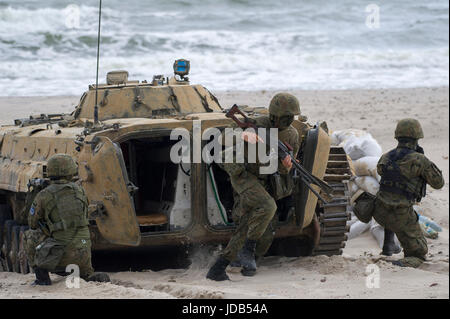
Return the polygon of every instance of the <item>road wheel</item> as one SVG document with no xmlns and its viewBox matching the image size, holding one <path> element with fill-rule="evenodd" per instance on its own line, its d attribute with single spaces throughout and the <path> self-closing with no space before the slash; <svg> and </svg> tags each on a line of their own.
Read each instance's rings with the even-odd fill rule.
<svg viewBox="0 0 450 319">
<path fill-rule="evenodd" d="M 12 243 L 12 229 L 16 224 L 17 223 L 13 220 L 7 220 L 4 225 L 3 232 L 3 238 L 2 255 L 4 259 L 4 270 L 7 271 L 13 271 L 13 269 L 12 262 L 10 258 L 10 254 Z"/>
<path fill-rule="evenodd" d="M 24 233 L 30 228 L 27 226 L 22 226 L 20 227 L 19 240 L 19 248 L 18 257 L 19 261 L 20 271 L 23 274 L 27 274 L 30 272 L 30 268 L 28 262 L 27 256 L 25 248 L 25 235 Z"/>
<path fill-rule="evenodd" d="M 18 255 L 19 251 L 19 241 L 20 225 L 14 225 L 12 228 L 11 240 L 11 244 L 10 257 L 12 265 L 12 271 L 18 273 L 20 273 L 20 267 Z"/>
<path fill-rule="evenodd" d="M 0 250 L 3 245 L 3 233 L 4 225 L 7 220 L 12 219 L 11 216 L 11 211 L 8 205 L 2 204 L 0 204 Z"/>
</svg>

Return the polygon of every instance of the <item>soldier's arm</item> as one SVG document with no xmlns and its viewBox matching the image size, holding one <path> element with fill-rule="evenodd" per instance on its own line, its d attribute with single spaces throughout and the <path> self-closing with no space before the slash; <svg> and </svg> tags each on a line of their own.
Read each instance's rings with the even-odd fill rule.
<svg viewBox="0 0 450 319">
<path fill-rule="evenodd" d="M 384 155 L 382 155 L 377 164 L 377 171 L 380 176 L 384 175 L 383 174 L 384 167 L 386 164 L 386 156 Z"/>
<path fill-rule="evenodd" d="M 284 142 L 288 142 L 291 147 L 292 145 L 294 158 L 296 158 L 300 147 L 300 142 L 299 135 L 296 129 L 294 128 L 293 127 L 291 131 L 290 129 L 290 134 L 288 139 Z M 282 164 L 281 160 L 279 160 L 278 171 L 281 174 L 288 174 L 289 170 Z"/>
<path fill-rule="evenodd" d="M 444 186 L 445 182 L 443 177 L 442 172 L 436 165 L 427 158 L 424 155 L 422 158 L 422 162 L 423 168 L 421 176 L 429 185 L 435 189 L 440 189 Z"/>
<path fill-rule="evenodd" d="M 45 216 L 44 199 L 45 195 L 41 192 L 36 195 L 36 196 L 31 206 L 28 216 L 28 223 L 31 229 L 38 229 L 40 228 L 39 223 L 39 221 L 43 221 Z"/>
<path fill-rule="evenodd" d="M 77 186 L 83 197 L 85 202 L 85 209 L 86 217 L 87 219 L 89 214 L 88 212 L 89 202 L 84 189 L 81 185 L 77 184 Z"/>
</svg>

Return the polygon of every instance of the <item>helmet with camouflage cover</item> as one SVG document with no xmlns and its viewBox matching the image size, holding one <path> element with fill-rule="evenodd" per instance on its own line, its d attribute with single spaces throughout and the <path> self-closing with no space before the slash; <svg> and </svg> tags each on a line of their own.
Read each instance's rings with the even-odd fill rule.
<svg viewBox="0 0 450 319">
<path fill-rule="evenodd" d="M 396 128 L 395 133 L 395 137 L 396 139 L 404 137 L 408 138 L 419 139 L 424 137 L 423 131 L 421 126 L 419 122 L 415 119 L 410 118 L 406 118 L 399 121 Z"/>
<path fill-rule="evenodd" d="M 78 171 L 78 167 L 76 163 L 73 158 L 69 155 L 65 154 L 55 154 L 48 160 L 47 167 L 47 173 L 48 177 L 70 177 L 76 175 Z"/>
<path fill-rule="evenodd" d="M 287 93 L 277 93 L 272 99 L 270 103 L 269 110 L 270 115 L 279 117 L 286 116 L 291 116 L 300 115 L 300 107 L 299 102 L 297 98 L 291 94 Z"/>
</svg>

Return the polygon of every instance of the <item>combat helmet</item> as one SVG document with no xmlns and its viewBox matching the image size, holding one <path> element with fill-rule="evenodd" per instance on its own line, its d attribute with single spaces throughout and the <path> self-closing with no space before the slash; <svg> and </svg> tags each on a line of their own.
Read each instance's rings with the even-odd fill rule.
<svg viewBox="0 0 450 319">
<path fill-rule="evenodd" d="M 277 93 L 272 99 L 270 103 L 269 108 L 270 119 L 273 127 L 281 129 L 287 128 L 293 121 L 295 115 L 300 115 L 300 108 L 298 99 L 294 96 L 288 93 Z"/>
<path fill-rule="evenodd" d="M 47 167 L 47 173 L 48 177 L 53 178 L 58 178 L 71 177 L 77 174 L 78 170 L 78 166 L 74 160 L 70 155 L 64 154 L 55 154 L 48 160 Z"/>
<path fill-rule="evenodd" d="M 421 126 L 418 120 L 410 118 L 400 120 L 397 124 L 397 126 L 395 132 L 395 137 L 396 139 L 401 138 L 406 138 L 419 139 L 424 137 L 423 131 Z"/>
<path fill-rule="evenodd" d="M 297 98 L 291 94 L 287 93 L 277 93 L 272 99 L 269 106 L 269 113 L 274 116 L 280 117 L 289 115 L 291 116 L 300 115 L 300 107 L 299 102 Z"/>
</svg>

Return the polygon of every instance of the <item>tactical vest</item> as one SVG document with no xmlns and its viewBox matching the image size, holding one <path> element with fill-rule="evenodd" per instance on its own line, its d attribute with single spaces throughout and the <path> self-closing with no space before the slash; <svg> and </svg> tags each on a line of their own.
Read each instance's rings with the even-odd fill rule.
<svg viewBox="0 0 450 319">
<path fill-rule="evenodd" d="M 51 233 L 78 227 L 87 226 L 89 223 L 87 217 L 87 210 L 88 204 L 85 196 L 78 186 L 72 183 L 68 183 L 64 184 L 52 184 L 44 190 L 52 195 L 52 199 L 46 205 L 46 223 Z"/>
<path fill-rule="evenodd" d="M 423 179 L 420 177 L 408 178 L 402 174 L 397 162 L 402 159 L 407 155 L 416 152 L 408 148 L 398 148 L 390 151 L 387 155 L 388 160 L 386 164 L 383 168 L 383 172 L 380 183 L 380 191 L 383 191 L 393 193 L 404 196 L 409 201 L 420 201 L 423 195 L 422 190 L 424 183 Z"/>
</svg>

